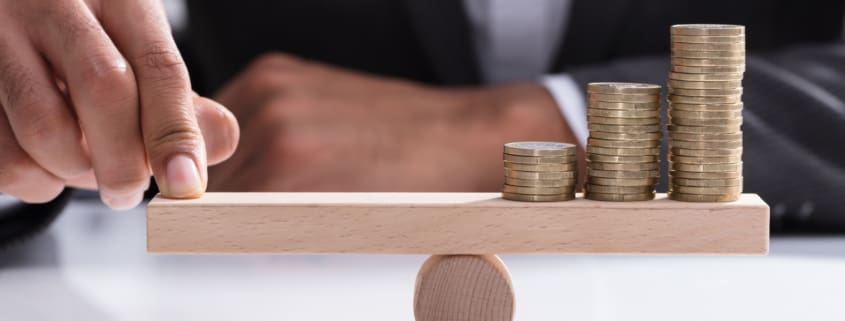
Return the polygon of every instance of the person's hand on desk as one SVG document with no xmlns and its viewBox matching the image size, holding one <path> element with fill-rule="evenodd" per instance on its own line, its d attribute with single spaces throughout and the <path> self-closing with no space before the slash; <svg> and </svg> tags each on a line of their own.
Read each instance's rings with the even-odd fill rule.
<svg viewBox="0 0 845 321">
<path fill-rule="evenodd" d="M 117 209 L 138 205 L 153 173 L 163 194 L 173 197 L 189 197 L 203 192 L 206 184 L 206 164 L 224 160 L 235 150 L 238 134 L 237 122 L 226 109 L 210 100 L 193 95 L 185 66 L 173 40 L 160 1 L 114 0 L 0 0 L 0 147 L 0 191 L 30 202 L 45 202 L 55 197 L 66 185 L 99 188 L 104 202 Z"/>
<path fill-rule="evenodd" d="M 487 191 L 499 189 L 502 178 L 501 148 L 507 140 L 537 139 L 573 141 L 551 97 L 542 86 L 533 84 L 480 88 L 445 89 L 348 71 L 280 54 L 269 54 L 258 59 L 220 91 L 215 98 L 232 109 L 241 124 L 242 140 L 238 150 L 230 160 L 209 169 L 209 190 L 230 191 Z"/>
</svg>

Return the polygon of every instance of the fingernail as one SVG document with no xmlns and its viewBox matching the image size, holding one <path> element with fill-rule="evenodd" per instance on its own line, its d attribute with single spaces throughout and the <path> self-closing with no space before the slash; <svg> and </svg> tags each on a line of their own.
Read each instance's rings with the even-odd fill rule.
<svg viewBox="0 0 845 321">
<path fill-rule="evenodd" d="M 115 197 L 109 196 L 104 196 L 103 199 L 104 203 L 111 208 L 117 210 L 126 210 L 131 209 L 137 206 L 143 199 L 143 192 L 139 192 L 128 196 Z"/>
<path fill-rule="evenodd" d="M 162 191 L 165 196 L 172 197 L 191 197 L 202 193 L 202 185 L 197 168 L 193 160 L 186 155 L 180 154 L 171 158 L 167 165 L 166 174 L 166 182 L 164 185 L 165 189 Z"/>
</svg>

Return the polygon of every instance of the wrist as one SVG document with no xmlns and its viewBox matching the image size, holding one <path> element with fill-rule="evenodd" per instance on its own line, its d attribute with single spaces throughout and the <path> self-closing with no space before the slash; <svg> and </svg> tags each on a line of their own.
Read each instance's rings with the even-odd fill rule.
<svg viewBox="0 0 845 321">
<path fill-rule="evenodd" d="M 446 92 L 455 95 L 460 95 L 458 106 L 454 106 L 458 111 L 453 113 L 455 140 L 461 142 L 461 150 L 467 162 L 465 168 L 468 176 L 474 179 L 475 190 L 494 191 L 499 190 L 503 182 L 502 173 L 502 147 L 504 143 L 515 141 L 552 141 L 573 142 L 577 141 L 562 117 L 554 99 L 541 84 L 515 84 L 468 89 L 451 89 Z"/>
</svg>

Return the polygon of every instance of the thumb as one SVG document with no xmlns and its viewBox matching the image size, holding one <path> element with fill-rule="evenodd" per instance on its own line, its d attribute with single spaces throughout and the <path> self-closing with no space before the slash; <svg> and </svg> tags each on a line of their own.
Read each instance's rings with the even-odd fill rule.
<svg viewBox="0 0 845 321">
<path fill-rule="evenodd" d="M 193 101 L 196 115 L 205 143 L 207 155 L 208 165 L 215 165 L 228 159 L 235 151 L 238 145 L 240 134 L 239 126 L 235 117 L 229 110 L 220 104 L 213 100 L 198 96 L 194 96 Z"/>
</svg>

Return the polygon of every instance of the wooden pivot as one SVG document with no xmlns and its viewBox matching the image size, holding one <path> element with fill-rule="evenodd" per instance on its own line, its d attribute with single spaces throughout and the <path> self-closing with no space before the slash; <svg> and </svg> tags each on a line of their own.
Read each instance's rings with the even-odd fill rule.
<svg viewBox="0 0 845 321">
<path fill-rule="evenodd" d="M 500 259 L 493 255 L 433 255 L 424 263 L 417 277 L 414 299 L 414 314 L 417 321 L 513 321 L 515 305 L 514 294 L 509 273 Z"/>
</svg>

